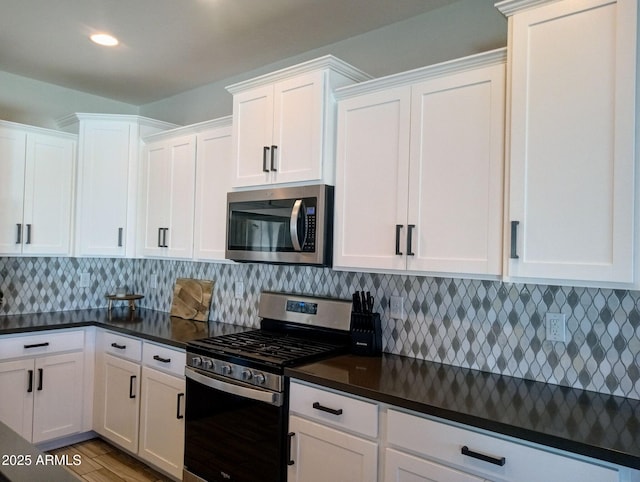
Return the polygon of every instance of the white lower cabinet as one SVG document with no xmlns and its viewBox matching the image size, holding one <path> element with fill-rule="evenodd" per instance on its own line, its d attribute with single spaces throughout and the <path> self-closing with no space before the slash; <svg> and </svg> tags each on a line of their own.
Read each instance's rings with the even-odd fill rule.
<svg viewBox="0 0 640 482">
<path fill-rule="evenodd" d="M 393 449 L 385 449 L 385 482 L 419 482 L 423 481 L 428 482 L 436 481 L 441 482 L 483 482 L 484 479 L 452 468 L 435 462 L 404 453 Z"/>
<path fill-rule="evenodd" d="M 96 367 L 96 385 L 94 415 L 94 430 L 102 436 L 168 474 L 178 479 L 182 476 L 184 449 L 184 421 L 185 393 L 184 368 L 187 359 L 184 351 L 99 329 L 96 343 L 98 356 Z"/>
<path fill-rule="evenodd" d="M 377 480 L 378 443 L 377 444 L 378 409 L 377 404 L 356 399 L 327 390 L 292 382 L 291 389 L 289 427 L 291 453 L 288 470 L 288 481 L 313 482 L 335 481 L 370 482 Z"/>
</svg>

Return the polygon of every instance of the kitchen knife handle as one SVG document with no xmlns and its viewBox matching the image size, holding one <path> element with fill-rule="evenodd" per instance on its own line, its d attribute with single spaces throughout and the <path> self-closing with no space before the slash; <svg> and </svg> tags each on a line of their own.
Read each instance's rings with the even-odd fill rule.
<svg viewBox="0 0 640 482">
<path fill-rule="evenodd" d="M 40 391 L 43 389 L 43 370 L 44 369 L 40 368 L 38 370 L 38 377 L 39 377 L 37 390 Z"/>
<path fill-rule="evenodd" d="M 403 226 L 404 225 L 398 224 L 396 225 L 395 250 L 395 254 L 398 255 L 403 255 L 403 254 L 400 250 L 400 232 Z"/>
<path fill-rule="evenodd" d="M 290 466 L 295 464 L 295 461 L 291 459 L 292 451 L 292 440 L 295 435 L 295 432 L 289 432 L 287 435 L 288 442 L 287 447 L 288 447 L 287 452 L 287 465 Z"/>
<path fill-rule="evenodd" d="M 29 393 L 33 392 L 33 377 L 34 373 L 33 370 L 28 370 L 28 387 L 27 392 Z"/>
<path fill-rule="evenodd" d="M 178 393 L 177 396 L 177 407 L 176 418 L 179 419 L 183 419 L 185 415 L 181 414 L 180 406 L 181 408 L 181 399 L 184 398 L 185 394 L 183 393 Z"/>
<path fill-rule="evenodd" d="M 273 171 L 277 171 L 277 169 L 275 163 L 275 159 L 277 147 L 276 145 L 272 145 L 271 148 L 270 164 L 272 172 Z"/>
<path fill-rule="evenodd" d="M 122 247 L 123 245 L 123 228 L 121 227 L 119 228 L 118 229 L 118 247 Z"/>
<path fill-rule="evenodd" d="M 415 227 L 415 225 L 411 224 L 408 225 L 407 242 L 407 256 L 414 256 L 415 254 L 412 250 L 412 236 L 413 230 Z"/>
<path fill-rule="evenodd" d="M 136 396 L 135 392 L 134 394 L 133 392 L 133 388 L 135 379 L 137 378 L 136 375 L 131 375 L 130 378 L 129 397 L 130 399 L 134 399 Z"/>
<path fill-rule="evenodd" d="M 494 457 L 480 453 L 471 450 L 466 446 L 462 446 L 461 451 L 462 455 L 468 456 L 473 458 L 487 462 L 496 465 L 500 466 L 504 466 L 506 462 L 506 457 Z"/>
<path fill-rule="evenodd" d="M 519 257 L 517 253 L 517 231 L 519 223 L 519 221 L 511 221 L 511 241 L 510 258 L 513 259 L 519 259 Z"/>
<path fill-rule="evenodd" d="M 17 226 L 17 235 L 16 244 L 21 244 L 22 232 L 22 224 L 18 223 Z"/>
<path fill-rule="evenodd" d="M 32 225 L 30 224 L 26 224 L 27 230 L 27 238 L 25 244 L 31 244 L 31 229 Z"/>
<path fill-rule="evenodd" d="M 268 150 L 269 152 L 270 148 L 269 146 L 264 146 L 263 149 L 263 172 L 270 172 L 267 164 Z"/>
</svg>

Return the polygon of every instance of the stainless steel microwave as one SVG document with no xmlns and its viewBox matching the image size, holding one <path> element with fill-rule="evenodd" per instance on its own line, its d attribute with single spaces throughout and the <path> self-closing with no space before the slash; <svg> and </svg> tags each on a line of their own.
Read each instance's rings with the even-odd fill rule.
<svg viewBox="0 0 640 482">
<path fill-rule="evenodd" d="M 331 266 L 332 256 L 333 221 L 333 187 L 326 185 L 310 185 L 310 186 L 278 188 L 227 193 L 226 253 L 225 258 L 243 262 L 261 262 L 281 264 L 297 264 L 323 266 Z"/>
</svg>

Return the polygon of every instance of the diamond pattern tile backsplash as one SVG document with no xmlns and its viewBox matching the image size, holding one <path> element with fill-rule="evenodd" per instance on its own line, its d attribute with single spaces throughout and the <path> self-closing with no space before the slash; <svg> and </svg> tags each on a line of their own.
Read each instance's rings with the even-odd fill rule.
<svg viewBox="0 0 640 482">
<path fill-rule="evenodd" d="M 345 272 L 322 268 L 249 264 L 226 264 L 155 260 L 52 258 L 0 258 L 0 289 L 5 293 L 5 303 L 0 313 L 8 314 L 106 307 L 104 295 L 123 285 L 145 296 L 140 306 L 169 312 L 176 277 L 187 277 L 215 280 L 210 319 L 248 326 L 258 326 L 257 305 L 261 290 L 270 290 L 349 298 L 354 290 L 369 290 L 375 298 L 375 310 L 381 313 L 384 327 L 383 346 L 386 352 L 529 379 L 640 399 L 640 292 L 632 291 L 581 288 L 414 276 Z M 567 322 L 566 344 L 546 341 L 544 317 L 546 312 L 565 313 Z M 389 319 L 389 296 L 404 296 L 407 319 L 403 321 Z M 90 287 L 79 287 L 80 273 L 90 273 Z M 244 296 L 236 299 L 234 289 L 237 281 L 244 282 Z M 154 277 L 158 287 L 152 288 Z"/>
</svg>

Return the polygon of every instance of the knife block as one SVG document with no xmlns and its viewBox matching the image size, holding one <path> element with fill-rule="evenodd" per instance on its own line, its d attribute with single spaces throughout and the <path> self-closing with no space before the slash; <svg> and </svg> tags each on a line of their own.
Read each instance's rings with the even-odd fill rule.
<svg viewBox="0 0 640 482">
<path fill-rule="evenodd" d="M 379 356 L 382 352 L 382 338 L 381 321 L 379 313 L 351 313 L 351 325 L 350 329 L 351 339 L 351 351 L 353 354 L 369 356 Z"/>
</svg>

